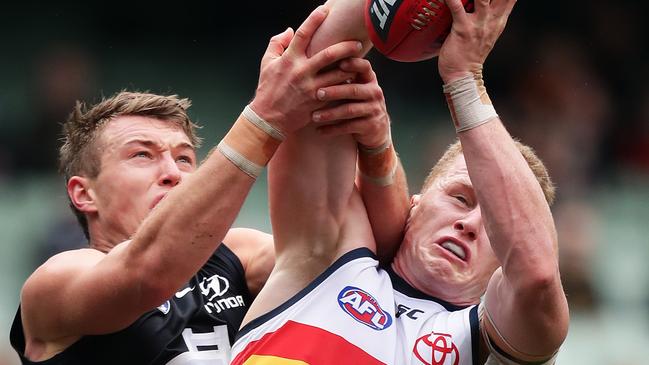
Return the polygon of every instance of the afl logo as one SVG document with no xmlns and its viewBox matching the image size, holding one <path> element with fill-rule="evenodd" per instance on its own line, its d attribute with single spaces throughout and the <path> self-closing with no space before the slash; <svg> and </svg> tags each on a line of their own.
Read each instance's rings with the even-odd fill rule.
<svg viewBox="0 0 649 365">
<path fill-rule="evenodd" d="M 413 352 L 416 357 L 422 364 L 429 365 L 459 365 L 459 352 L 456 346 L 452 341 L 452 335 L 432 332 L 431 334 L 419 338 L 415 343 L 413 350 Z"/>
<path fill-rule="evenodd" d="M 376 299 L 371 295 L 363 290 L 355 287 L 347 286 L 338 294 L 338 302 L 341 308 L 348 314 L 357 321 L 375 330 L 382 330 L 388 328 L 392 323 L 392 319 L 389 313 L 385 312 L 380 306 Z"/>
</svg>

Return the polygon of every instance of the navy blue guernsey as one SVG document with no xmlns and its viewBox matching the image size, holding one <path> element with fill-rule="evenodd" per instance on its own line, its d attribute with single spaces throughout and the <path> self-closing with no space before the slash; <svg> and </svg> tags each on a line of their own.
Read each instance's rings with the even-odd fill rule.
<svg viewBox="0 0 649 365">
<path fill-rule="evenodd" d="M 12 345 L 20 356 L 23 364 L 59 365 L 68 364 L 100 365 L 105 364 L 144 364 L 197 365 L 201 364 L 228 365 L 230 356 L 230 347 L 252 299 L 247 286 L 243 267 L 236 255 L 228 248 L 222 244 L 193 278 L 171 298 L 160 306 L 144 314 L 130 326 L 121 331 L 106 335 L 84 336 L 65 350 L 52 358 L 41 362 L 32 362 L 24 358 L 25 343 L 20 312 L 20 307 L 13 323 L 10 336 Z"/>
</svg>

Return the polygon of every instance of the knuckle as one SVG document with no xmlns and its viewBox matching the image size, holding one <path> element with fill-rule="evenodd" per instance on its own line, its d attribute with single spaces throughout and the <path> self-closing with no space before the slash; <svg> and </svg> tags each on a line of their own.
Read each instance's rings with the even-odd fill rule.
<svg viewBox="0 0 649 365">
<path fill-rule="evenodd" d="M 353 97 L 359 97 L 361 93 L 360 87 L 357 85 L 353 85 L 351 89 L 351 93 Z"/>
<path fill-rule="evenodd" d="M 306 31 L 301 27 L 295 33 L 295 37 L 302 40 L 306 39 L 308 36 Z"/>
<path fill-rule="evenodd" d="M 335 58 L 336 60 L 336 53 L 335 48 L 331 47 L 328 48 L 327 48 L 323 51 L 323 55 L 324 59 L 328 62 L 332 62 Z"/>
</svg>

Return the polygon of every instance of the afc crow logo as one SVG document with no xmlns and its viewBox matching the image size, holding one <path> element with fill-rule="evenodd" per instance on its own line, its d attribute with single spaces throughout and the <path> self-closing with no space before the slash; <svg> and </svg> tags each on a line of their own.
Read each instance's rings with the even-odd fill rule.
<svg viewBox="0 0 649 365">
<path fill-rule="evenodd" d="M 460 359 L 458 350 L 456 346 L 453 342 L 450 334 L 438 333 L 432 332 L 431 334 L 420 337 L 415 343 L 413 350 L 413 352 L 416 357 L 422 364 L 429 365 L 458 365 Z"/>
<path fill-rule="evenodd" d="M 389 313 L 385 312 L 380 306 L 376 299 L 371 295 L 363 290 L 355 287 L 347 286 L 338 294 L 338 302 L 341 308 L 348 314 L 357 321 L 375 330 L 382 330 L 389 327 L 392 322 L 392 318 Z"/>
</svg>

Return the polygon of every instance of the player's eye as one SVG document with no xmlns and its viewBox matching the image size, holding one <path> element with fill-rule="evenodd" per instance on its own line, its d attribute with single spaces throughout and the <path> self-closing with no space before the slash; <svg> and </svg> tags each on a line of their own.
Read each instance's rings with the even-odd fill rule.
<svg viewBox="0 0 649 365">
<path fill-rule="evenodd" d="M 137 151 L 131 156 L 134 158 L 152 158 L 152 154 L 150 152 L 146 151 Z"/>
<path fill-rule="evenodd" d="M 467 205 L 468 205 L 468 200 L 462 195 L 454 195 L 454 198 L 461 202 L 462 204 Z"/>
<path fill-rule="evenodd" d="M 191 157 L 187 156 L 179 156 L 177 159 L 178 162 L 187 163 L 187 164 L 191 164 L 193 163 L 193 159 Z"/>
</svg>

